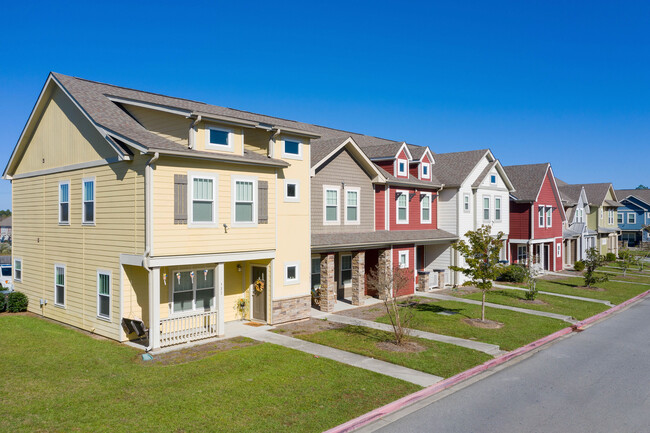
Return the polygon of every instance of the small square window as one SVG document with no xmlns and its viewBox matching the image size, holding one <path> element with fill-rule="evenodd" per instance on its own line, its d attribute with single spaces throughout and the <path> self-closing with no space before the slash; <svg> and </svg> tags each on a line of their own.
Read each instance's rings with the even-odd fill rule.
<svg viewBox="0 0 650 433">
<path fill-rule="evenodd" d="M 292 159 L 302 159 L 302 143 L 297 140 L 292 140 L 286 139 L 283 141 L 282 152 L 282 157 Z"/>
<path fill-rule="evenodd" d="M 490 183 L 492 184 L 496 184 L 496 175 L 491 175 L 490 178 Z"/>
<path fill-rule="evenodd" d="M 217 128 L 213 127 L 208 127 L 206 133 L 207 137 L 206 146 L 207 149 L 212 149 L 225 150 L 232 151 L 232 131 L 228 129 Z"/>
<path fill-rule="evenodd" d="M 401 176 L 406 176 L 407 174 L 407 161 L 405 160 L 398 160 L 397 165 L 398 171 L 398 175 Z"/>
<path fill-rule="evenodd" d="M 229 135 L 227 131 L 212 129 L 210 131 L 210 144 L 217 145 L 228 146 L 228 135 Z"/>
<path fill-rule="evenodd" d="M 298 284 L 299 282 L 299 262 L 290 262 L 285 264 L 285 280 L 284 278 L 285 285 Z"/>
<path fill-rule="evenodd" d="M 400 269 L 404 269 L 409 267 L 409 254 L 408 250 L 404 250 L 406 251 L 399 251 L 398 259 L 399 267 Z"/>
<path fill-rule="evenodd" d="M 296 180 L 284 180 L 285 189 L 284 200 L 286 202 L 298 202 L 300 193 L 299 192 L 299 182 Z"/>
</svg>

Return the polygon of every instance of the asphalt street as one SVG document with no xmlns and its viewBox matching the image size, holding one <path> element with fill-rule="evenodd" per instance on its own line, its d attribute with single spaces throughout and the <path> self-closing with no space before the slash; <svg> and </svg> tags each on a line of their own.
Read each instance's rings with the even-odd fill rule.
<svg viewBox="0 0 650 433">
<path fill-rule="evenodd" d="M 400 418 L 378 430 L 382 432 L 487 432 L 508 433 L 539 432 L 650 432 L 650 298 L 645 300 L 607 319 L 550 346 L 521 361 Z"/>
</svg>

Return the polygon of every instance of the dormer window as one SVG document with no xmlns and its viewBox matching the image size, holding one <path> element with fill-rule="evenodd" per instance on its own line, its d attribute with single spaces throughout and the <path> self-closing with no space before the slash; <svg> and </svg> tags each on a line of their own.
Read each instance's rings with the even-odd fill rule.
<svg viewBox="0 0 650 433">
<path fill-rule="evenodd" d="M 425 179 L 430 179 L 430 164 L 428 163 L 422 163 L 421 173 L 421 177 Z"/>
<path fill-rule="evenodd" d="M 398 176 L 407 176 L 407 161 L 405 160 L 401 160 L 401 159 L 397 161 L 398 172 Z"/>
<path fill-rule="evenodd" d="M 206 149 L 233 151 L 232 138 L 232 130 L 222 128 L 212 127 L 208 127 L 206 131 Z"/>
</svg>

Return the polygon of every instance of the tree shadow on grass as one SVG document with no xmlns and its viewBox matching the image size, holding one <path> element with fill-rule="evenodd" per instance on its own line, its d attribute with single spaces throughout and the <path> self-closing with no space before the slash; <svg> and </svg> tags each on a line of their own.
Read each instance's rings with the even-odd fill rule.
<svg viewBox="0 0 650 433">
<path fill-rule="evenodd" d="M 362 326 L 349 325 L 340 329 L 347 334 L 360 336 L 361 337 L 379 342 L 388 341 L 393 341 L 392 335 L 386 335 L 386 331 L 382 331 Z"/>
<path fill-rule="evenodd" d="M 442 313 L 447 312 L 460 315 L 461 316 L 469 318 L 470 316 L 466 314 L 464 308 L 446 308 L 433 303 L 419 303 L 410 308 L 414 308 L 418 311 L 432 313 Z"/>
</svg>

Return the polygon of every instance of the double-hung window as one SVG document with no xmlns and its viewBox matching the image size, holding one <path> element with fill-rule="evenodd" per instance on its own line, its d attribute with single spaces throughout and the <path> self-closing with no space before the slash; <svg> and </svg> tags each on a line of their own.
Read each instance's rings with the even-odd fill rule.
<svg viewBox="0 0 650 433">
<path fill-rule="evenodd" d="M 404 269 L 409 267 L 409 251 L 407 250 L 402 250 L 404 251 L 399 251 L 398 256 L 398 264 L 400 269 Z"/>
<path fill-rule="evenodd" d="M 202 269 L 178 271 L 174 272 L 172 276 L 172 313 L 182 313 L 196 311 L 209 311 L 213 309 L 214 305 L 214 269 Z"/>
<path fill-rule="evenodd" d="M 518 245 L 517 250 L 517 262 L 520 263 L 526 263 L 527 259 L 527 249 L 526 245 Z"/>
<path fill-rule="evenodd" d="M 579 208 L 577 209 L 576 210 L 576 222 L 583 222 L 583 209 Z"/>
<path fill-rule="evenodd" d="M 545 207 L 543 206 L 539 206 L 538 209 L 538 219 L 539 227 L 544 227 L 545 225 Z"/>
<path fill-rule="evenodd" d="M 614 211 L 611 209 L 609 209 L 608 212 L 608 223 L 609 225 L 613 225 L 614 223 Z"/>
<path fill-rule="evenodd" d="M 396 191 L 397 197 L 397 224 L 408 224 L 408 191 Z"/>
<path fill-rule="evenodd" d="M 70 181 L 63 181 L 59 183 L 59 224 L 69 224 L 69 209 Z"/>
<path fill-rule="evenodd" d="M 421 223 L 431 223 L 431 193 L 420 193 L 420 199 Z"/>
<path fill-rule="evenodd" d="M 341 255 L 341 282 L 344 287 L 349 287 L 352 282 L 352 255 Z"/>
<path fill-rule="evenodd" d="M 218 150 L 233 151 L 233 134 L 232 130 L 223 128 L 211 127 L 206 128 L 206 149 L 213 149 Z"/>
<path fill-rule="evenodd" d="M 85 224 L 95 224 L 95 178 L 87 178 L 82 181 L 83 186 L 82 223 Z"/>
<path fill-rule="evenodd" d="M 234 192 L 233 199 L 234 217 L 232 222 L 234 226 L 248 226 L 256 224 L 256 180 L 252 178 L 247 178 L 233 177 L 233 186 Z"/>
<path fill-rule="evenodd" d="M 348 225 L 350 223 L 355 224 L 359 224 L 359 196 L 360 190 L 357 188 L 353 189 L 346 189 L 346 217 L 345 221 Z"/>
<path fill-rule="evenodd" d="M 311 286 L 312 288 L 316 288 L 320 287 L 321 282 L 320 277 L 320 257 L 312 257 L 311 260 Z"/>
<path fill-rule="evenodd" d="M 191 201 L 190 208 L 190 225 L 198 226 L 213 225 L 216 221 L 216 184 L 217 180 L 216 176 L 210 175 L 190 174 L 191 182 L 191 193 L 189 196 Z"/>
<path fill-rule="evenodd" d="M 617 217 L 617 224 L 623 224 L 624 222 L 624 214 L 622 212 L 618 212 Z"/>
<path fill-rule="evenodd" d="M 490 198 L 488 197 L 484 197 L 483 200 L 483 220 L 488 221 L 490 220 Z"/>
<path fill-rule="evenodd" d="M 601 207 L 600 206 L 599 213 L 599 219 L 602 220 L 603 220 L 604 214 L 604 209 Z"/>
<path fill-rule="evenodd" d="M 22 259 L 18 258 L 14 258 L 14 281 L 22 281 L 22 266 L 23 262 Z M 3 270 L 4 272 L 4 267 Z"/>
<path fill-rule="evenodd" d="M 66 269 L 65 265 L 57 264 L 54 268 L 55 272 L 54 285 L 54 302 L 56 306 L 65 307 L 65 292 L 66 288 L 65 283 L 65 277 Z"/>
<path fill-rule="evenodd" d="M 98 296 L 97 301 L 97 314 L 99 318 L 110 319 L 111 290 L 111 271 L 97 271 L 97 292 Z"/>
<path fill-rule="evenodd" d="M 497 221 L 501 221 L 501 198 L 499 197 L 495 197 L 495 220 Z"/>
<path fill-rule="evenodd" d="M 464 194 L 463 199 L 463 208 L 464 212 L 469 212 L 470 210 L 470 198 L 469 194 Z"/>
<path fill-rule="evenodd" d="M 627 214 L 627 223 L 630 224 L 636 224 L 636 214 L 633 212 L 631 212 Z"/>
<path fill-rule="evenodd" d="M 339 224 L 339 188 L 335 187 L 330 187 L 324 186 L 324 224 Z"/>
<path fill-rule="evenodd" d="M 551 206 L 547 206 L 549 207 L 546 207 L 546 227 L 548 228 L 552 227 L 552 213 L 553 209 Z"/>
</svg>

